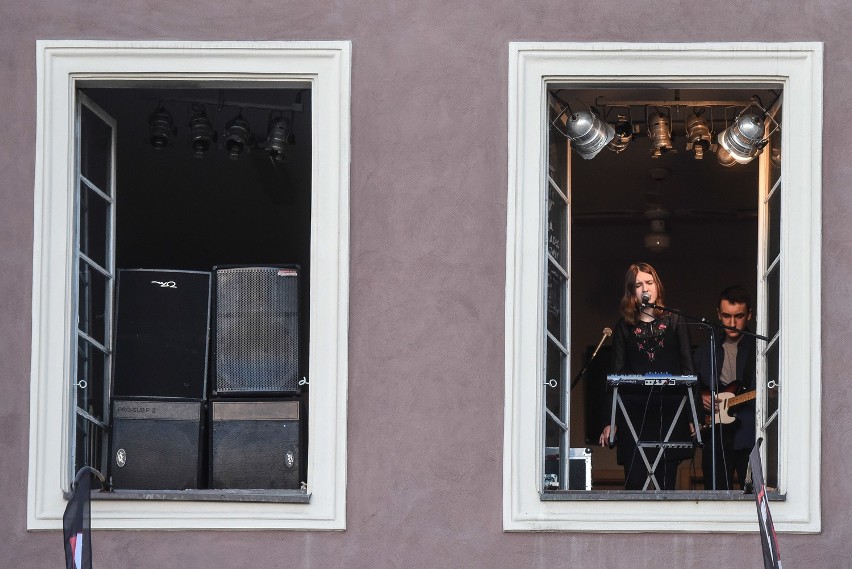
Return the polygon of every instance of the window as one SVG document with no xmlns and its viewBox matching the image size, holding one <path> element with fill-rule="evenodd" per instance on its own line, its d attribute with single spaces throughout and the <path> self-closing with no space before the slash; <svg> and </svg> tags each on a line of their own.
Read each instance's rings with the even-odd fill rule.
<svg viewBox="0 0 852 569">
<path fill-rule="evenodd" d="M 732 44 L 513 44 L 510 51 L 509 136 L 510 143 L 506 304 L 506 391 L 504 465 L 504 528 L 508 530 L 617 530 L 714 531 L 755 530 L 752 504 L 746 501 L 658 501 L 652 496 L 606 496 L 599 493 L 592 499 L 553 500 L 545 490 L 545 447 L 567 445 L 568 436 L 558 442 L 547 436 L 548 427 L 570 428 L 570 393 L 549 396 L 545 383 L 556 377 L 563 386 L 569 379 L 571 318 L 578 306 L 571 306 L 572 262 L 569 243 L 572 202 L 570 182 L 571 157 L 564 148 L 549 146 L 548 126 L 552 118 L 547 97 L 554 89 L 587 90 L 602 86 L 611 88 L 706 89 L 764 89 L 775 87 L 784 94 L 782 146 L 792 159 L 783 161 L 779 173 L 761 172 L 761 195 L 768 210 L 761 212 L 763 238 L 757 254 L 759 330 L 774 338 L 759 355 L 762 377 L 777 373 L 780 396 L 773 401 L 763 392 L 761 424 L 768 424 L 767 464 L 778 473 L 778 486 L 785 499 L 772 505 L 777 528 L 790 531 L 819 531 L 819 324 L 812 311 L 819 305 L 819 241 L 821 86 L 821 46 L 817 44 L 736 45 Z M 807 298 L 812 305 L 804 312 L 790 295 L 794 278 L 798 298 Z M 775 260 L 779 256 L 800 259 L 795 268 Z M 783 421 L 770 420 L 776 404 Z M 782 178 L 786 192 L 771 191 Z M 807 292 L 798 287 L 804 272 Z"/>
<path fill-rule="evenodd" d="M 29 529 L 60 528 L 64 494 L 84 456 L 103 459 L 108 427 L 108 384 L 116 254 L 122 255 L 121 223 L 116 224 L 116 205 L 122 196 L 115 186 L 114 147 L 122 127 L 88 95 L 102 100 L 132 94 L 163 97 L 163 90 L 190 89 L 193 95 L 212 92 L 310 93 L 309 198 L 304 250 L 313 275 L 308 284 L 310 301 L 307 357 L 311 383 L 308 401 L 307 500 L 302 503 L 260 503 L 193 501 L 132 502 L 124 499 L 93 502 L 93 524 L 108 528 L 278 528 L 343 529 L 345 525 L 345 484 L 348 270 L 349 43 L 340 42 L 186 43 L 61 42 L 38 42 L 38 134 L 35 217 L 34 304 L 28 524 Z"/>
</svg>

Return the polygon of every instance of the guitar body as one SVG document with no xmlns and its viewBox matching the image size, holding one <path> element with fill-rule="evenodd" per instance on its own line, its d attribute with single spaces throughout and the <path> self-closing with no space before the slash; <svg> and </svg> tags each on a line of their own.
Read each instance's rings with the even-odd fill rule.
<svg viewBox="0 0 852 569">
<path fill-rule="evenodd" d="M 734 394 L 729 392 L 721 392 L 717 394 L 718 406 L 718 410 L 714 417 L 716 424 L 721 424 L 726 425 L 733 422 L 737 419 L 728 413 L 729 406 L 728 405 L 729 400 L 734 397 Z"/>
<path fill-rule="evenodd" d="M 725 425 L 733 422 L 737 419 L 729 414 L 729 410 L 734 407 L 752 400 L 756 399 L 756 391 L 754 390 L 735 395 L 732 391 L 722 391 L 717 394 L 717 411 L 714 416 L 715 423 Z M 709 416 L 706 424 L 709 426 Z"/>
</svg>

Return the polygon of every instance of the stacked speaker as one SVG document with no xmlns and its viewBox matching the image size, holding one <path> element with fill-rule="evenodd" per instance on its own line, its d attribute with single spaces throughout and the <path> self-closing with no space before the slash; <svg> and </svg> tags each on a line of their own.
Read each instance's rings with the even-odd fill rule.
<svg viewBox="0 0 852 569">
<path fill-rule="evenodd" d="M 214 270 L 215 278 L 214 366 L 211 404 L 210 471 L 210 486 L 216 488 L 299 488 L 300 456 L 300 401 L 286 397 L 299 393 L 299 357 L 298 267 L 254 267 L 219 267 Z"/>
<path fill-rule="evenodd" d="M 119 271 L 112 397 L 112 482 L 115 489 L 178 490 L 200 488 L 299 489 L 302 473 L 302 405 L 299 395 L 299 353 L 298 266 L 232 266 L 214 268 L 213 272 L 133 269 Z"/>
</svg>

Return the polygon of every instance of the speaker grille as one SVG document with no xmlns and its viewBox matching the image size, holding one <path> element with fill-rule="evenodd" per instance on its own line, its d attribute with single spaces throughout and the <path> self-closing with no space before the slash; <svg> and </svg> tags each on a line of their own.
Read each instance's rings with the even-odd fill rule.
<svg viewBox="0 0 852 569">
<path fill-rule="evenodd" d="M 298 489 L 300 485 L 300 469 L 299 402 L 264 401 L 260 402 L 212 402 L 211 455 L 210 482 L 211 488 L 224 489 Z"/>
<path fill-rule="evenodd" d="M 215 390 L 217 394 L 270 393 L 298 393 L 299 356 L 298 271 L 296 267 L 240 267 L 216 269 Z"/>
<path fill-rule="evenodd" d="M 112 482 L 116 489 L 164 490 L 196 489 L 199 485 L 199 455 L 201 402 L 170 402 L 143 400 L 122 400 L 113 402 L 113 424 L 111 466 Z"/>
</svg>

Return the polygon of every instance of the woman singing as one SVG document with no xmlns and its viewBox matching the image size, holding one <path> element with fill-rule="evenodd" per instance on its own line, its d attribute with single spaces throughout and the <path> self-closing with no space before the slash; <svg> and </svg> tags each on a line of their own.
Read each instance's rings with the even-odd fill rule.
<svg viewBox="0 0 852 569">
<path fill-rule="evenodd" d="M 626 274 L 624 294 L 621 303 L 621 317 L 614 329 L 612 371 L 616 375 L 659 373 L 675 375 L 692 375 L 694 371 L 689 334 L 686 326 L 678 315 L 646 306 L 650 304 L 664 307 L 664 288 L 656 270 L 646 263 L 636 263 L 629 266 Z M 683 396 L 683 390 L 669 387 L 628 386 L 619 387 L 619 394 L 640 441 L 664 441 Z M 620 408 L 616 412 L 617 460 L 625 469 L 625 490 L 642 490 L 647 480 L 649 489 L 656 489 L 649 479 L 649 470 L 642 458 Z M 663 454 L 654 472 L 654 476 L 661 489 L 675 489 L 678 463 L 692 454 L 692 449 L 667 449 Z M 680 442 L 690 441 L 690 409 L 688 403 L 683 409 L 668 440 Z M 608 444 L 611 426 L 607 424 L 599 439 L 601 446 Z M 644 452 L 652 466 L 659 450 L 649 446 Z M 610 417 L 612 399 L 607 402 L 606 418 Z"/>
</svg>

